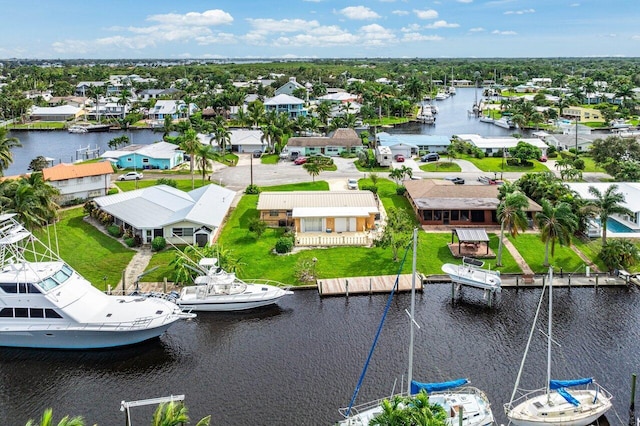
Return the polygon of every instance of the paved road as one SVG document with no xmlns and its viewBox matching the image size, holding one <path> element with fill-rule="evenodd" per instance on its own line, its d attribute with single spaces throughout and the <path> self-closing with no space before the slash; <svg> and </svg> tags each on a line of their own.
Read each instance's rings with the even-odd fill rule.
<svg viewBox="0 0 640 426">
<path fill-rule="evenodd" d="M 292 164 L 293 162 L 284 160 L 275 165 L 265 165 L 255 158 L 252 162 L 250 154 L 240 154 L 238 164 L 234 167 L 228 167 L 215 163 L 212 181 L 221 183 L 230 189 L 238 191 L 244 190 L 251 182 L 259 186 L 265 186 L 312 181 L 312 177 L 299 165 Z M 487 176 L 507 180 L 516 180 L 523 174 L 517 172 L 499 173 L 483 172 L 467 160 L 452 160 L 461 167 L 461 172 L 455 173 L 431 172 L 424 172 L 419 169 L 419 164 L 414 160 L 407 160 L 403 163 L 394 163 L 394 168 L 404 165 L 413 169 L 414 177 L 441 179 L 448 175 L 454 175 L 463 178 L 470 185 L 482 185 L 477 179 L 481 176 Z M 356 159 L 346 159 L 338 157 L 333 159 L 337 167 L 337 171 L 322 172 L 316 179 L 334 182 L 343 181 L 346 189 L 346 179 L 351 178 L 365 178 L 369 174 L 357 170 L 354 163 Z M 604 173 L 585 173 L 583 177 L 587 182 L 597 182 L 609 176 Z M 559 175 L 552 160 L 545 164 L 550 170 Z M 377 173 L 381 176 L 386 173 Z"/>
</svg>

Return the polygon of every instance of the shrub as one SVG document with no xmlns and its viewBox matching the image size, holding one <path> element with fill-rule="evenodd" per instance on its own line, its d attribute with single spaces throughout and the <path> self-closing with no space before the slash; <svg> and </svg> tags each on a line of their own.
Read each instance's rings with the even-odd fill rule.
<svg viewBox="0 0 640 426">
<path fill-rule="evenodd" d="M 164 237 L 160 236 L 156 237 L 152 240 L 151 245 L 152 251 L 158 252 L 162 250 L 166 247 L 166 241 Z"/>
<path fill-rule="evenodd" d="M 250 185 L 248 185 L 245 190 L 245 194 L 259 194 L 260 192 L 260 190 L 258 186 L 254 184 Z"/>
<path fill-rule="evenodd" d="M 124 240 L 125 244 L 129 247 L 134 247 L 135 245 L 135 239 L 133 238 L 125 238 Z"/>
<path fill-rule="evenodd" d="M 119 193 L 119 192 L 118 188 L 110 188 L 107 193 L 107 195 L 111 195 Z"/>
<path fill-rule="evenodd" d="M 173 179 L 167 178 L 161 178 L 156 181 L 156 185 L 167 185 L 176 188 L 177 186 L 177 181 Z"/>
<path fill-rule="evenodd" d="M 585 168 L 585 163 L 583 159 L 581 158 L 576 158 L 573 162 L 573 167 L 579 170 L 584 170 Z"/>
<path fill-rule="evenodd" d="M 91 201 L 86 201 L 83 207 L 84 212 L 89 215 L 91 216 L 93 212 L 93 211 L 97 209 L 97 206 L 95 202 Z"/>
<path fill-rule="evenodd" d="M 110 225 L 112 226 L 108 226 L 107 229 L 108 233 L 112 236 L 118 238 L 122 235 L 122 232 L 120 227 L 116 225 Z"/>
<path fill-rule="evenodd" d="M 396 189 L 396 194 L 399 195 L 403 195 L 405 194 L 407 190 L 405 186 L 398 186 Z"/>
<path fill-rule="evenodd" d="M 280 237 L 276 242 L 275 247 L 275 251 L 280 254 L 289 253 L 293 249 L 294 243 L 293 238 L 284 237 Z"/>
<path fill-rule="evenodd" d="M 261 236 L 265 231 L 267 227 L 267 222 L 263 221 L 256 217 L 249 219 L 248 226 L 248 228 L 250 232 L 254 232 L 257 236 L 259 239 Z"/>
</svg>

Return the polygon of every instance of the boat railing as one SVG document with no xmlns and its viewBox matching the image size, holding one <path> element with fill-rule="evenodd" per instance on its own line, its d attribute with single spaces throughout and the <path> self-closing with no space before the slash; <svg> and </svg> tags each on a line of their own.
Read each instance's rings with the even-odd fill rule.
<svg viewBox="0 0 640 426">
<path fill-rule="evenodd" d="M 124 330 L 145 329 L 154 321 L 159 321 L 161 325 L 173 321 L 174 316 L 184 314 L 184 312 L 172 313 L 165 315 L 161 318 L 157 317 L 143 317 L 130 321 L 109 323 L 109 322 L 88 323 L 76 324 L 68 324 L 62 327 L 57 324 L 52 324 L 45 327 L 41 325 L 34 326 L 30 326 L 29 329 L 38 329 L 67 330 L 72 329 L 81 330 L 90 329 L 103 330 L 110 329 L 122 331 Z"/>
<path fill-rule="evenodd" d="M 282 288 L 286 290 L 290 290 L 293 286 L 288 284 L 285 284 L 281 282 L 273 280 L 267 279 L 250 279 L 248 280 L 243 280 L 245 283 L 250 284 L 265 285 L 269 285 Z"/>
</svg>

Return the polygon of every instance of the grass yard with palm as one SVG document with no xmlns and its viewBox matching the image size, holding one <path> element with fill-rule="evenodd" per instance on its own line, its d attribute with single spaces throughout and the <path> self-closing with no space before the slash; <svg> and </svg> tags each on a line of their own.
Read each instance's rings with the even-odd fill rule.
<svg viewBox="0 0 640 426">
<path fill-rule="evenodd" d="M 525 260 L 531 269 L 536 273 L 547 273 L 548 267 L 543 265 L 545 252 L 545 244 L 537 233 L 526 233 L 519 235 L 515 238 L 508 236 L 509 239 L 513 244 Z M 549 247 L 549 261 L 556 271 L 562 268 L 565 273 L 585 273 L 585 262 L 569 247 L 560 245 L 556 243 L 554 256 L 551 255 L 551 247 Z"/>
</svg>

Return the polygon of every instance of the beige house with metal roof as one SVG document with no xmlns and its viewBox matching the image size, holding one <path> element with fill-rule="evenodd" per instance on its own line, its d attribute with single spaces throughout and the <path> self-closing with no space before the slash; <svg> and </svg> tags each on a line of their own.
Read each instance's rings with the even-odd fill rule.
<svg viewBox="0 0 640 426">
<path fill-rule="evenodd" d="M 113 168 L 110 162 L 97 162 L 99 163 L 75 164 L 68 164 L 62 163 L 42 170 L 44 180 L 59 190 L 59 195 L 57 198 L 57 202 L 62 205 L 77 199 L 87 199 L 106 195 L 111 184 L 111 176 L 113 172 Z"/>
<path fill-rule="evenodd" d="M 436 226 L 440 225 L 460 227 L 471 226 L 499 226 L 497 215 L 498 202 L 498 185 L 456 185 L 450 181 L 430 179 L 431 180 L 409 180 L 404 182 L 406 189 L 406 195 L 410 202 L 418 219 L 422 225 Z M 534 213 L 542 210 L 538 204 L 529 199 L 529 206 L 526 212 L 528 217 L 532 220 Z"/>
<path fill-rule="evenodd" d="M 371 245 L 370 231 L 375 228 L 375 222 L 381 213 L 373 193 L 369 191 L 300 191 L 298 192 L 260 192 L 257 209 L 261 220 L 267 223 L 269 227 L 291 227 L 296 233 L 296 245 Z"/>
<path fill-rule="evenodd" d="M 329 156 L 337 156 L 344 152 L 355 154 L 360 150 L 365 148 L 358 134 L 352 128 L 338 128 L 329 137 L 293 137 L 288 140 L 286 148 L 287 153 L 298 152 L 298 155 L 303 156 L 318 154 L 323 154 Z"/>
</svg>

